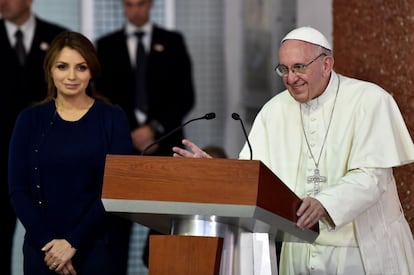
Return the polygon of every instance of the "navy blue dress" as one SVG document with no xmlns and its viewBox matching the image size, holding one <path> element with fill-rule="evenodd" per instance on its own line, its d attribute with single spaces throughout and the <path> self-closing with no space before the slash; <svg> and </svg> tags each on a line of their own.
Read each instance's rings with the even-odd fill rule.
<svg viewBox="0 0 414 275">
<path fill-rule="evenodd" d="M 57 274 L 48 270 L 43 260 L 45 254 L 40 249 L 52 239 L 63 238 L 70 242 L 77 250 L 72 262 L 78 274 L 120 274 L 119 269 L 123 259 L 119 249 L 121 236 L 129 233 L 128 221 L 106 212 L 101 201 L 105 160 L 106 154 L 131 154 L 133 150 L 127 118 L 121 108 L 96 100 L 88 112 L 79 121 L 71 122 L 62 120 L 56 111 L 54 102 L 38 105 L 25 109 L 19 116 L 16 122 L 10 145 L 9 158 L 9 195 L 13 206 L 26 231 L 23 250 L 24 254 L 24 274 Z"/>
</svg>

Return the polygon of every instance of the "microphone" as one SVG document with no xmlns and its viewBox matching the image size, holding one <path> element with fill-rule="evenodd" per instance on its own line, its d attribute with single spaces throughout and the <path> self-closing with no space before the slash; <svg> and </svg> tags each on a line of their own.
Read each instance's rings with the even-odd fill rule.
<svg viewBox="0 0 414 275">
<path fill-rule="evenodd" d="M 235 120 L 239 120 L 241 124 L 245 138 L 247 142 L 250 152 L 250 160 L 252 160 L 253 156 L 252 149 L 247 133 L 243 122 L 240 116 L 236 113 L 232 113 L 232 118 Z"/>
<path fill-rule="evenodd" d="M 156 140 L 145 148 L 142 152 L 141 155 L 145 155 L 146 152 L 154 145 L 159 143 L 170 136 L 174 133 L 181 129 L 188 124 L 194 121 L 199 120 L 205 119 L 208 120 L 214 119 L 216 116 L 217 115 L 213 112 L 209 113 L 208 113 L 201 117 L 195 118 L 188 121 L 172 130 L 165 135 Z"/>
</svg>

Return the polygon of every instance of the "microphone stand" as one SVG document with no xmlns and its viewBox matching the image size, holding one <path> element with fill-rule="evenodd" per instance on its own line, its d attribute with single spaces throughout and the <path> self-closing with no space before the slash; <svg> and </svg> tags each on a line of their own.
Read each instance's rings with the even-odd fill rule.
<svg viewBox="0 0 414 275">
<path fill-rule="evenodd" d="M 249 148 L 250 152 L 250 160 L 254 159 L 253 158 L 252 146 L 251 145 L 243 122 L 240 116 L 236 113 L 232 113 L 232 118 L 235 120 L 239 120 L 241 124 L 243 132 Z"/>
<path fill-rule="evenodd" d="M 208 113 L 201 117 L 195 118 L 188 121 L 172 130 L 165 135 L 156 140 L 145 148 L 141 153 L 141 155 L 145 155 L 148 150 L 153 146 L 156 144 L 157 144 L 170 136 L 174 133 L 181 129 L 188 124 L 194 121 L 203 119 L 210 120 L 215 118 L 216 116 L 216 115 L 213 111 L 212 113 Z"/>
</svg>

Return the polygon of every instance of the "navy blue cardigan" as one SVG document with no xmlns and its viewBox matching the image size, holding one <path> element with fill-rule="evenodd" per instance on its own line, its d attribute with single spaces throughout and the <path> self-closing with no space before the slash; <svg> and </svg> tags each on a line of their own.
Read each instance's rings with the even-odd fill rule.
<svg viewBox="0 0 414 275">
<path fill-rule="evenodd" d="M 101 198 L 105 160 L 106 154 L 131 154 L 133 150 L 128 122 L 124 112 L 118 107 L 96 100 L 94 104 L 90 109 L 79 121 L 71 122 L 62 120 L 56 112 L 54 102 L 34 106 L 28 108 L 21 112 L 16 122 L 10 145 L 9 158 L 9 195 L 13 206 L 26 231 L 25 239 L 39 249 L 52 239 L 63 238 L 69 241 L 76 249 L 96 240 L 106 238 L 110 229 L 110 214 L 105 212 Z"/>
</svg>

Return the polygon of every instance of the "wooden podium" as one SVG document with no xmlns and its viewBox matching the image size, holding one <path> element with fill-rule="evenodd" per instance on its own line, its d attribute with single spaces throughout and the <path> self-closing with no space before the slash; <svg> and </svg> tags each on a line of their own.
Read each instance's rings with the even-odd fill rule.
<svg viewBox="0 0 414 275">
<path fill-rule="evenodd" d="M 150 262 L 149 275 L 178 274 L 224 275 L 239 274 L 254 274 L 244 271 L 242 256 L 251 257 L 240 249 L 240 242 L 246 238 L 245 233 L 268 233 L 272 244 L 275 240 L 303 242 L 313 242 L 320 233 L 317 225 L 311 230 L 302 230 L 296 227 L 296 211 L 301 201 L 276 175 L 261 162 L 256 160 L 203 159 L 122 155 L 107 155 L 105 168 L 102 200 L 106 210 L 120 215 L 128 219 L 168 235 L 152 236 L 150 240 Z"/>
</svg>

